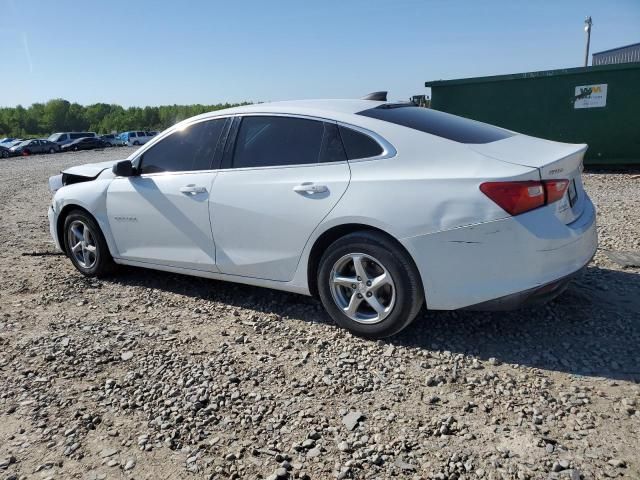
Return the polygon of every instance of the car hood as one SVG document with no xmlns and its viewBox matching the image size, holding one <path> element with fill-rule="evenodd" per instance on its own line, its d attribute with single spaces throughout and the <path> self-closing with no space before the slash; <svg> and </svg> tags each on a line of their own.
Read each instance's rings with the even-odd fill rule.
<svg viewBox="0 0 640 480">
<path fill-rule="evenodd" d="M 63 174 L 93 178 L 97 177 L 101 172 L 112 167 L 118 160 L 108 161 L 81 165 L 72 167 L 62 171 Z"/>
</svg>

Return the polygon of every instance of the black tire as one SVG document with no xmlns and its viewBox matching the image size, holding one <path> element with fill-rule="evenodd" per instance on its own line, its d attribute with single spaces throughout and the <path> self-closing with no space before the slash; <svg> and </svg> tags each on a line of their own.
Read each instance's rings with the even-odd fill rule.
<svg viewBox="0 0 640 480">
<path fill-rule="evenodd" d="M 139 141 L 134 141 L 133 144 L 134 146 L 138 146 L 140 145 Z"/>
<path fill-rule="evenodd" d="M 56 153 L 56 150 L 54 148 L 50 148 L 49 151 L 50 154 L 52 154 Z"/>
<path fill-rule="evenodd" d="M 2 158 L 8 158 L 9 156 L 9 152 L 3 150 L 1 153 Z"/>
<path fill-rule="evenodd" d="M 115 266 L 104 237 L 96 221 L 87 212 L 80 210 L 74 210 L 67 215 L 64 224 L 64 246 L 67 254 L 78 271 L 88 277 L 100 277 L 113 272 Z M 78 243 L 71 243 L 80 239 L 71 229 L 79 224 L 79 222 L 89 228 L 91 241 L 95 247 L 94 262 L 89 261 L 84 266 L 74 253 L 72 248 Z"/>
<path fill-rule="evenodd" d="M 78 151 L 79 150 L 78 146 L 73 146 L 72 150 L 74 151 Z"/>
<path fill-rule="evenodd" d="M 384 338 L 396 334 L 408 326 L 414 319 L 424 303 L 424 292 L 419 273 L 411 257 L 391 239 L 379 232 L 364 231 L 353 233 L 340 238 L 328 247 L 321 258 L 317 277 L 319 296 L 326 310 L 338 325 L 359 336 L 367 338 Z M 391 276 L 395 290 L 395 301 L 386 317 L 376 323 L 361 323 L 347 316 L 334 300 L 331 283 L 332 270 L 341 260 L 351 254 L 363 254 L 377 260 Z M 352 295 L 356 295 L 356 289 Z"/>
</svg>

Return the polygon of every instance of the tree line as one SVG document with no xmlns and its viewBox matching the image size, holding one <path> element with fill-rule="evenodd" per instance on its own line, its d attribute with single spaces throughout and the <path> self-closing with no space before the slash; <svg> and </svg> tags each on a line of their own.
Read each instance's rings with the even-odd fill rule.
<svg viewBox="0 0 640 480">
<path fill-rule="evenodd" d="M 107 133 L 134 130 L 162 130 L 184 119 L 203 113 L 250 103 L 204 105 L 200 104 L 186 105 L 171 105 L 151 107 L 131 107 L 127 108 L 114 104 L 98 103 L 85 106 L 62 99 L 54 99 L 44 103 L 35 103 L 26 108 L 20 105 L 13 107 L 0 107 L 0 136 L 9 136 L 13 137 L 46 136 L 54 132 L 75 131 L 93 131 L 99 133 Z"/>
</svg>

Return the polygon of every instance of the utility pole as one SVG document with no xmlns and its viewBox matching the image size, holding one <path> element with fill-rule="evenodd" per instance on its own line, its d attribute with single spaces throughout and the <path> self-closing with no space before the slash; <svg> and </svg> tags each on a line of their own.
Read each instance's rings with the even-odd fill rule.
<svg viewBox="0 0 640 480">
<path fill-rule="evenodd" d="M 585 24 L 584 29 L 587 35 L 585 55 L 584 66 L 587 67 L 589 62 L 590 37 L 592 25 L 592 20 L 591 16 L 588 16 L 585 20 Z"/>
</svg>

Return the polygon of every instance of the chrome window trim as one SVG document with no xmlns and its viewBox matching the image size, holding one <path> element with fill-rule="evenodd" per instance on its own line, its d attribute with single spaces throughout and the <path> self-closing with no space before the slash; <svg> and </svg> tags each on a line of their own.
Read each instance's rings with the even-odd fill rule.
<svg viewBox="0 0 640 480">
<path fill-rule="evenodd" d="M 156 135 L 128 158 L 132 163 L 138 162 L 142 155 L 153 146 L 178 130 L 183 129 L 202 122 L 229 118 L 253 116 L 277 116 L 297 118 L 330 123 L 352 129 L 370 137 L 383 148 L 382 153 L 376 156 L 343 161 L 306 164 L 279 165 L 255 167 L 224 168 L 205 170 L 187 170 L 141 174 L 140 176 L 145 178 L 160 175 L 174 174 L 207 173 L 219 172 L 227 170 L 242 171 L 281 168 L 291 168 L 308 167 L 356 162 L 379 160 L 393 158 L 398 154 L 394 146 L 383 137 L 375 132 L 359 126 L 329 118 L 309 115 L 280 112 L 238 112 L 198 119 L 183 125 L 177 124 Z"/>
<path fill-rule="evenodd" d="M 134 166 L 138 168 L 139 163 L 135 163 L 141 160 L 142 155 L 156 144 L 169 136 L 179 130 L 182 130 L 196 124 L 208 121 L 221 120 L 237 116 L 233 114 L 227 114 L 229 115 L 214 116 L 206 118 L 198 119 L 183 125 L 179 123 L 152 137 L 152 140 L 148 141 L 129 157 L 127 159 L 131 161 Z M 215 172 L 221 169 L 209 169 L 207 170 L 186 170 L 163 172 L 141 174 L 137 176 L 146 178 L 152 176 L 181 173 L 185 174 L 192 173 Z"/>
<path fill-rule="evenodd" d="M 397 151 L 393 145 L 380 135 L 375 132 L 362 127 L 344 122 L 338 121 L 337 124 L 346 128 L 349 128 L 372 138 L 382 147 L 383 151 L 381 154 L 371 157 L 365 157 L 347 161 L 354 162 L 369 161 L 393 158 L 397 155 Z"/>
<path fill-rule="evenodd" d="M 325 162 L 307 163 L 283 165 L 272 165 L 252 167 L 232 167 L 234 166 L 220 170 L 241 171 L 261 170 L 270 169 L 295 168 L 308 167 L 313 167 L 325 165 L 331 165 L 347 163 L 348 159 L 343 161 L 331 162 Z M 260 112 L 248 112 L 236 114 L 237 117 L 256 116 L 266 116 L 271 117 L 275 116 L 296 118 L 314 121 L 318 121 L 324 123 L 330 123 L 337 124 L 337 121 L 332 119 L 301 114 L 297 114 L 278 112 L 274 113 Z"/>
</svg>

